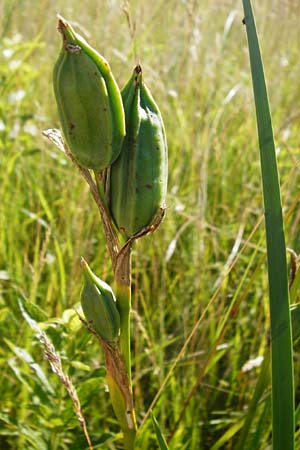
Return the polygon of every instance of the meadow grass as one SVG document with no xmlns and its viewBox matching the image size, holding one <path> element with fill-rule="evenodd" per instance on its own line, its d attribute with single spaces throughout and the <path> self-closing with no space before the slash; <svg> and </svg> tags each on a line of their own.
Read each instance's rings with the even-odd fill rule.
<svg viewBox="0 0 300 450">
<path fill-rule="evenodd" d="M 87 445 L 67 393 L 43 356 L 43 348 L 22 315 L 18 299 L 51 339 L 62 360 L 62 366 L 76 387 L 94 448 L 122 449 L 118 426 L 109 403 L 103 358 L 99 346 L 79 321 L 74 311 L 78 306 L 81 284 L 80 255 L 84 256 L 102 279 L 112 282 L 112 272 L 98 215 L 87 186 L 63 154 L 41 136 L 42 129 L 59 126 L 52 88 L 52 71 L 60 46 L 60 38 L 56 30 L 56 11 L 88 31 L 90 41 L 109 61 L 120 86 L 126 81 L 138 59 L 143 67 L 145 79 L 160 106 L 165 122 L 169 146 L 169 183 L 167 216 L 159 230 L 137 243 L 133 253 L 133 301 L 132 324 L 133 378 L 138 426 L 148 417 L 138 432 L 137 449 L 157 448 L 149 407 L 154 399 L 153 411 L 171 449 L 234 449 L 259 377 L 260 367 L 250 366 L 245 371 L 245 363 L 265 354 L 270 328 L 265 240 L 259 157 L 249 61 L 241 1 L 130 1 L 131 19 L 136 25 L 133 39 L 119 1 L 89 1 L 83 10 L 82 2 L 4 1 L 0 5 L 0 93 L 0 350 L 1 378 L 0 448 L 23 449 L 83 449 Z M 281 183 L 287 246 L 299 254 L 299 150 L 300 146 L 299 29 L 300 10 L 297 1 L 253 1 L 268 87 Z M 257 404 L 246 449 L 267 449 L 271 444 L 270 376 Z M 299 404 L 299 351 L 295 348 L 294 360 L 295 370 L 296 408 Z M 296 448 L 300 446 L 299 413 L 296 417 Z"/>
</svg>

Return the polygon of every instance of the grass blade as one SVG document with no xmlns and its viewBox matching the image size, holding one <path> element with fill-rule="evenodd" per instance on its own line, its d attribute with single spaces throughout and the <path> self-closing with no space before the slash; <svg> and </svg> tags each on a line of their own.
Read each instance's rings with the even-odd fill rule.
<svg viewBox="0 0 300 450">
<path fill-rule="evenodd" d="M 169 448 L 167 444 L 164 436 L 156 419 L 152 411 L 151 412 L 151 416 L 153 425 L 156 435 L 160 450 L 169 450 Z"/>
<path fill-rule="evenodd" d="M 252 424 L 257 414 L 259 402 L 266 387 L 269 381 L 269 373 L 270 357 L 269 350 L 267 347 L 264 357 L 256 385 L 254 393 L 248 407 L 247 416 L 246 414 L 245 421 L 237 445 L 236 450 L 244 450 L 249 440 L 249 435 Z"/>
<path fill-rule="evenodd" d="M 270 309 L 271 327 L 272 405 L 273 436 L 273 450 L 294 450 L 294 396 L 292 350 L 291 328 L 290 321 L 285 239 L 284 232 L 279 182 L 271 118 L 261 56 L 252 8 L 250 0 L 243 0 L 243 4 L 245 16 L 244 22 L 246 26 L 248 41 L 253 88 L 255 101 L 260 153 L 264 202 L 268 263 Z"/>
</svg>

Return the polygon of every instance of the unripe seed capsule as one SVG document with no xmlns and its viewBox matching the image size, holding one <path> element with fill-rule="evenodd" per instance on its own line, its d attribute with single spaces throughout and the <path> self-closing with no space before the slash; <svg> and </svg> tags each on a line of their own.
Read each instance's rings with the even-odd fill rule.
<svg viewBox="0 0 300 450">
<path fill-rule="evenodd" d="M 167 144 L 165 131 L 161 113 L 149 90 L 143 81 L 141 67 L 137 65 L 130 79 L 121 91 L 125 113 L 126 127 L 126 135 L 119 158 L 115 162 L 111 167 L 110 176 L 110 211 L 117 227 L 125 238 L 130 238 L 150 225 L 160 210 L 165 209 L 165 201 L 167 185 Z"/>
<path fill-rule="evenodd" d="M 81 294 L 81 303 L 84 314 L 87 320 L 103 340 L 110 341 L 116 339 L 119 333 L 120 325 L 120 317 L 116 305 L 116 300 L 113 292 L 110 286 L 106 283 L 98 278 L 92 271 L 85 260 L 82 258 L 81 264 L 84 272 L 85 282 Z"/>
<path fill-rule="evenodd" d="M 63 36 L 63 46 L 55 66 L 53 76 L 54 90 L 61 124 L 66 141 L 74 157 L 83 167 L 99 171 L 109 167 L 119 155 L 125 133 L 125 120 L 121 97 L 118 87 L 107 61 L 78 34 L 73 29 L 64 19 L 60 18 L 58 28 Z"/>
</svg>

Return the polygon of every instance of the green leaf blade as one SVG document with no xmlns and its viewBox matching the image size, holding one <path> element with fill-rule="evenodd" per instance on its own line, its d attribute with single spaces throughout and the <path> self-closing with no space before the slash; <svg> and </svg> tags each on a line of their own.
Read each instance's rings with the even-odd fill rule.
<svg viewBox="0 0 300 450">
<path fill-rule="evenodd" d="M 293 374 L 292 347 L 287 271 L 286 250 L 280 190 L 271 118 L 264 73 L 263 66 L 252 8 L 250 0 L 243 0 L 247 35 L 256 111 L 261 164 L 265 217 L 268 263 L 270 307 L 271 328 L 272 402 L 273 436 L 273 450 L 294 450 L 294 397 Z"/>
<path fill-rule="evenodd" d="M 160 450 L 169 450 L 169 448 L 167 444 L 164 436 L 156 419 L 152 411 L 151 412 L 151 416 L 153 425 L 157 439 L 159 446 Z"/>
</svg>

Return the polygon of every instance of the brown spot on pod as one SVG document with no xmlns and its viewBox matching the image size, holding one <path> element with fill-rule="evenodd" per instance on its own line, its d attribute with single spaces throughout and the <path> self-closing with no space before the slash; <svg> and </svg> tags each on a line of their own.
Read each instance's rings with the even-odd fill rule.
<svg viewBox="0 0 300 450">
<path fill-rule="evenodd" d="M 77 54 L 81 52 L 81 47 L 79 45 L 71 43 L 69 43 L 65 45 L 65 47 L 66 51 L 72 54 Z"/>
</svg>

